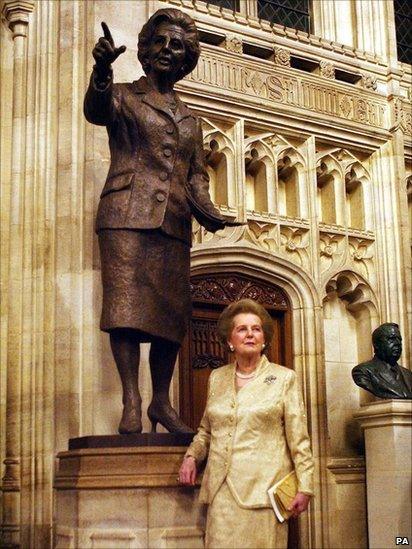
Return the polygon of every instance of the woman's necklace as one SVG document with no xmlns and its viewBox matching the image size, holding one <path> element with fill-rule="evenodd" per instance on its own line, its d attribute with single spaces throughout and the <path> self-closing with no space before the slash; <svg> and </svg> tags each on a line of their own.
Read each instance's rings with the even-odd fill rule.
<svg viewBox="0 0 412 549">
<path fill-rule="evenodd" d="M 253 372 L 250 374 L 243 374 L 237 371 L 236 369 L 235 374 L 236 376 L 241 379 L 250 379 L 254 377 L 255 377 L 255 372 Z"/>
</svg>

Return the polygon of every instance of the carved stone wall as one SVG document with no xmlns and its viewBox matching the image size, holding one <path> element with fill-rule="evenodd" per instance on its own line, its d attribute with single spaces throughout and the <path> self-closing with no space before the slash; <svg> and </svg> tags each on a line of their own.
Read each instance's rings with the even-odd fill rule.
<svg viewBox="0 0 412 549">
<path fill-rule="evenodd" d="M 292 307 L 294 365 L 304 392 L 316 462 L 317 498 L 300 524 L 303 547 L 344 547 L 346 529 L 353 524 L 353 547 L 365 547 L 364 505 L 360 503 L 364 492 L 362 446 L 350 418 L 362 399 L 348 375 L 351 364 L 371 353 L 366 334 L 381 321 L 399 322 L 404 339 L 403 366 L 410 364 L 410 341 L 412 313 L 408 177 L 412 174 L 411 67 L 397 62 L 392 1 L 313 1 L 313 35 L 258 19 L 255 0 L 240 1 L 239 13 L 197 0 L 122 0 L 3 0 L 1 31 L 1 185 L 2 237 L 1 241 L 2 365 L 0 381 L 3 542 L 43 548 L 52 544 L 53 462 L 56 452 L 66 449 L 68 437 L 115 432 L 121 403 L 120 389 L 106 336 L 98 331 L 101 295 L 98 250 L 92 222 L 109 164 L 106 129 L 88 125 L 82 115 L 82 100 L 93 62 L 91 51 L 103 20 L 107 22 L 117 44 L 128 48 L 114 66 L 116 81 L 128 81 L 142 75 L 136 64 L 137 33 L 148 16 L 159 7 L 174 6 L 191 13 L 202 32 L 202 54 L 197 69 L 178 86 L 181 97 L 202 120 L 206 155 L 213 199 L 223 213 L 247 224 L 212 234 L 193 223 L 192 274 L 234 271 L 282 287 Z M 139 376 L 146 405 L 151 390 L 145 347 Z M 178 379 L 173 380 L 172 401 L 178 403 Z M 338 386 L 346 395 L 337 408 Z"/>
</svg>

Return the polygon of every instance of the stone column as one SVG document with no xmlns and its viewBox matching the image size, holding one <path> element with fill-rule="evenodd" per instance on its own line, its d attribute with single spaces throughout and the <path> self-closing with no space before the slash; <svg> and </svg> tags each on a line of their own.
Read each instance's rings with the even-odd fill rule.
<svg viewBox="0 0 412 549">
<path fill-rule="evenodd" d="M 29 17 L 36 3 L 32 0 L 5 0 L 1 11 L 5 21 L 13 34 L 14 47 L 13 52 L 13 82 L 12 125 L 11 134 L 12 148 L 10 189 L 9 248 L 8 291 L 10 296 L 7 314 L 7 376 L 6 445 L 5 472 L 3 478 L 3 534 L 2 545 L 18 545 L 21 541 L 20 535 L 21 511 L 21 466 L 22 432 L 21 420 L 22 406 L 22 385 L 24 354 L 24 347 L 22 339 L 23 323 L 24 290 L 23 275 L 25 256 L 25 248 L 22 233 L 23 229 L 25 153 L 26 136 L 27 132 L 25 95 L 27 70 L 28 32 Z"/>
<path fill-rule="evenodd" d="M 354 21 L 354 28 L 356 44 L 358 49 L 376 54 L 385 58 L 389 65 L 396 64 L 397 57 L 396 48 L 396 39 L 393 2 L 377 0 L 371 0 L 367 2 L 363 0 L 354 0 L 353 5 L 355 14 Z"/>
<path fill-rule="evenodd" d="M 402 363 L 406 368 L 410 361 L 410 328 L 408 322 L 408 311 L 411 293 L 410 272 L 410 260 L 408 254 L 408 244 L 403 236 L 407 226 L 407 198 L 404 186 L 406 177 L 403 156 L 403 136 L 401 128 L 394 128 L 392 138 L 378 149 L 371 157 L 371 171 L 374 182 L 374 196 L 376 216 L 376 241 L 378 261 L 378 274 L 381 291 L 380 295 L 381 321 L 394 322 L 400 324 L 404 347 L 402 359 Z"/>
<path fill-rule="evenodd" d="M 312 5 L 312 10 L 314 26 L 314 34 L 323 38 L 351 46 L 355 47 L 354 28 L 352 22 L 354 18 L 353 15 L 353 2 L 350 0 L 340 0 L 338 3 L 333 0 L 313 0 Z"/>
<path fill-rule="evenodd" d="M 397 537 L 408 537 L 410 543 L 412 536 L 412 512 L 410 495 L 412 463 L 411 455 L 412 439 L 412 400 L 379 400 L 366 405 L 354 416 L 359 421 L 364 432 L 365 440 L 367 495 L 369 548 L 374 549 L 379 549 L 383 547 L 395 547 L 395 541 Z"/>
</svg>

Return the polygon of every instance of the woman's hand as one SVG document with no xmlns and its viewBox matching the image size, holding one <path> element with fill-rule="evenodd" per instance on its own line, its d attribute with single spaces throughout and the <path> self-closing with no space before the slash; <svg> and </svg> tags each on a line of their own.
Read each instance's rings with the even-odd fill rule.
<svg viewBox="0 0 412 549">
<path fill-rule="evenodd" d="M 197 474 L 196 461 L 192 456 L 188 456 L 183 459 L 183 461 L 179 471 L 179 482 L 184 485 L 193 486 L 195 483 Z"/>
<path fill-rule="evenodd" d="M 307 510 L 310 500 L 310 496 L 300 492 L 298 492 L 295 497 L 288 509 L 288 510 L 292 512 L 292 516 L 294 517 L 298 517 L 301 513 Z"/>
</svg>

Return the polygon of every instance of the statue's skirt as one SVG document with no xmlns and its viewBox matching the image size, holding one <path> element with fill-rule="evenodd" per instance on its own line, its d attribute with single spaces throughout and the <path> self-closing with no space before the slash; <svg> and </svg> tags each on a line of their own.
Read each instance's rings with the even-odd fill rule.
<svg viewBox="0 0 412 549">
<path fill-rule="evenodd" d="M 149 342 L 158 337 L 180 343 L 184 337 L 191 314 L 190 283 L 190 245 L 165 234 L 158 229 L 152 230 L 139 230 L 107 229 L 99 231 L 99 241 L 103 290 L 103 302 L 100 329 L 108 332 L 117 328 L 130 328 L 140 331 L 140 340 Z"/>
</svg>

